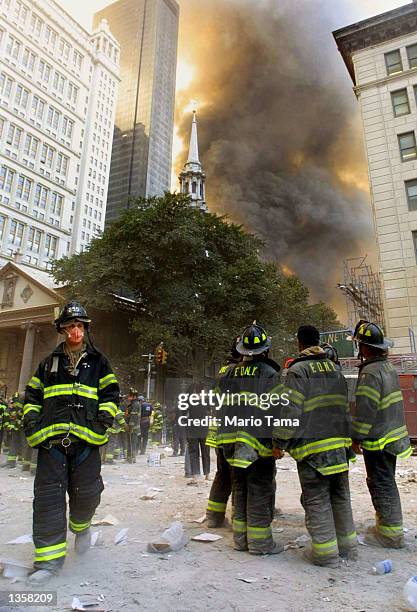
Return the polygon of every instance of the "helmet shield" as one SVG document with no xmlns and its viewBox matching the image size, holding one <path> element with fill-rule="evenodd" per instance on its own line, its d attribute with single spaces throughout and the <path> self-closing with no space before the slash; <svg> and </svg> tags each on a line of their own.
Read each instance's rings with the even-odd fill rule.
<svg viewBox="0 0 417 612">
<path fill-rule="evenodd" d="M 88 316 L 86 309 L 78 302 L 74 300 L 72 300 L 63 307 L 59 316 L 55 321 L 57 331 L 61 333 L 63 328 L 67 326 L 76 321 L 82 322 L 86 324 L 85 326 L 88 330 L 88 324 L 92 321 Z"/>
<path fill-rule="evenodd" d="M 377 324 L 364 320 L 360 320 L 356 326 L 354 331 L 353 338 L 354 341 L 382 350 L 387 350 L 395 344 L 390 340 L 385 338 L 382 329 Z"/>
<path fill-rule="evenodd" d="M 252 324 L 245 329 L 236 345 L 236 350 L 242 355 L 255 355 L 263 353 L 271 347 L 271 337 L 269 337 L 264 329 L 260 326 L 256 324 Z"/>
</svg>

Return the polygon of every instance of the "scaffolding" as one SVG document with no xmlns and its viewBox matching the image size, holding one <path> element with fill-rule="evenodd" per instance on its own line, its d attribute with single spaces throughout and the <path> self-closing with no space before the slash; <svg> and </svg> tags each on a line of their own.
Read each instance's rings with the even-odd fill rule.
<svg viewBox="0 0 417 612">
<path fill-rule="evenodd" d="M 344 282 L 336 286 L 344 293 L 346 300 L 348 319 L 348 324 L 353 328 L 359 319 L 364 319 L 374 322 L 384 328 L 384 317 L 381 282 L 378 273 L 374 273 L 371 266 L 366 262 L 367 254 L 363 257 L 357 257 L 344 260 Z"/>
</svg>

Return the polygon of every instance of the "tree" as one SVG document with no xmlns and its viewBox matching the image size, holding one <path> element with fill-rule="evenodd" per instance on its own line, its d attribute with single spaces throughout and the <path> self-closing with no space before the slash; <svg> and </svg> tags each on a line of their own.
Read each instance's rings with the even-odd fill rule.
<svg viewBox="0 0 417 612">
<path fill-rule="evenodd" d="M 318 305 L 312 310 L 308 303 L 308 290 L 294 277 L 286 278 L 274 264 L 263 262 L 258 253 L 263 244 L 254 236 L 246 233 L 241 227 L 213 214 L 204 214 L 191 208 L 187 195 L 165 193 L 165 197 L 135 200 L 120 219 L 107 228 L 101 238 L 93 240 L 88 251 L 56 261 L 53 265 L 53 273 L 57 281 L 68 283 L 70 292 L 90 305 L 107 310 L 115 309 L 114 295 L 125 294 L 137 302 L 137 310 L 132 327 L 137 334 L 138 354 L 146 353 L 162 341 L 169 353 L 171 369 L 185 375 L 200 376 L 205 362 L 222 358 L 233 337 L 255 319 L 264 325 L 283 347 L 294 344 L 294 333 L 301 322 L 319 317 L 320 312 L 329 315 L 333 312 L 326 305 Z"/>
</svg>

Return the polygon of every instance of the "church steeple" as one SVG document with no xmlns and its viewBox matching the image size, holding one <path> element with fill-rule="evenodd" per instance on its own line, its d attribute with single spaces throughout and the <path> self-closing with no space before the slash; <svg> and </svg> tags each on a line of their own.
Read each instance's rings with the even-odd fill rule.
<svg viewBox="0 0 417 612">
<path fill-rule="evenodd" d="M 207 206 L 205 200 L 205 177 L 199 157 L 198 142 L 196 111 L 194 109 L 191 131 L 188 159 L 179 177 L 182 193 L 187 194 L 191 197 L 191 206 L 199 209 L 203 211 L 207 211 Z"/>
</svg>

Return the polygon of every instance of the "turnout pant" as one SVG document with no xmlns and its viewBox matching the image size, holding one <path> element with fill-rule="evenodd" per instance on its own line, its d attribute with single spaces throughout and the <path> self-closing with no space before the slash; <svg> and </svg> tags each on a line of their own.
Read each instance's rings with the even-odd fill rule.
<svg viewBox="0 0 417 612">
<path fill-rule="evenodd" d="M 146 417 L 140 420 L 140 455 L 144 455 L 146 451 L 148 441 L 150 424 L 150 418 Z"/>
<path fill-rule="evenodd" d="M 200 474 L 200 466 L 199 455 L 201 452 L 202 467 L 204 476 L 208 476 L 210 472 L 210 448 L 205 443 L 205 438 L 189 438 L 187 441 L 189 449 L 191 468 L 191 475 L 196 476 Z"/>
<path fill-rule="evenodd" d="M 127 462 L 136 462 L 137 449 L 137 445 L 138 439 L 136 430 L 132 431 L 126 431 L 127 447 Z"/>
<path fill-rule="evenodd" d="M 12 468 L 16 467 L 17 459 L 20 454 L 21 444 L 20 431 L 16 430 L 11 430 L 9 433 L 9 448 L 7 458 L 7 466 Z"/>
<path fill-rule="evenodd" d="M 180 426 L 178 423 L 174 423 L 173 428 L 173 454 L 174 456 L 178 455 L 178 451 L 180 450 L 180 455 L 184 455 L 185 451 L 186 441 L 185 428 Z"/>
<path fill-rule="evenodd" d="M 388 547 L 396 548 L 400 548 L 404 546 L 404 540 L 402 518 L 402 511 L 400 497 L 395 479 L 396 461 L 396 456 L 384 451 L 371 451 L 363 450 L 363 454 L 367 473 L 367 484 L 376 514 L 376 535 L 381 544 Z"/>
<path fill-rule="evenodd" d="M 313 562 L 318 565 L 332 564 L 340 556 L 349 556 L 355 554 L 357 543 L 357 539 L 352 512 L 350 495 L 348 471 L 324 476 L 305 461 L 300 461 L 297 465 L 302 492 L 301 497 L 301 503 L 305 511 L 305 518 L 306 526 L 312 540 L 312 550 Z"/>
<path fill-rule="evenodd" d="M 232 468 L 225 458 L 222 448 L 216 449 L 217 461 L 217 469 L 211 488 L 207 505 L 206 516 L 211 523 L 221 526 L 223 524 L 225 517 L 227 503 L 232 490 Z"/>
<path fill-rule="evenodd" d="M 66 533 L 67 529 L 66 506 L 66 495 L 68 491 L 69 503 L 69 529 L 77 535 L 89 529 L 91 520 L 100 501 L 100 497 L 104 487 L 100 473 L 101 465 L 99 448 L 82 443 L 73 443 L 66 450 L 61 446 L 53 446 L 49 449 L 41 447 L 38 453 L 37 470 L 34 485 L 33 518 L 33 539 L 35 547 L 34 568 L 56 571 L 63 565 L 66 553 Z"/>
<path fill-rule="evenodd" d="M 233 510 L 233 534 L 235 548 L 239 550 L 248 550 L 252 552 L 266 554 L 272 550 L 274 543 L 272 536 L 271 524 L 273 519 L 274 497 L 273 479 L 275 463 L 274 458 L 259 458 L 247 468 L 234 467 L 232 474 Z"/>
</svg>

